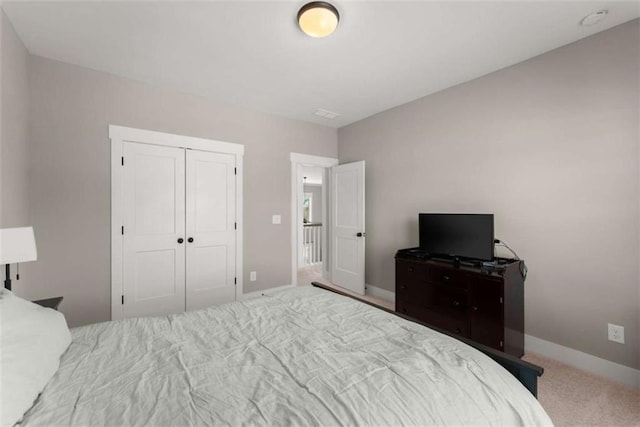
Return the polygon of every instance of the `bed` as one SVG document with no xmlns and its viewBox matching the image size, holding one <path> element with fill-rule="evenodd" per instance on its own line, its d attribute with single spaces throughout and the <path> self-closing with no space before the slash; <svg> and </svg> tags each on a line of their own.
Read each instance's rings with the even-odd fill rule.
<svg viewBox="0 0 640 427">
<path fill-rule="evenodd" d="M 277 292 L 263 297 L 176 315 L 107 322 L 71 329 L 71 342 L 60 358 L 59 366 L 21 422 L 24 426 L 111 425 L 551 425 L 551 421 L 530 391 L 491 358 L 460 341 L 410 321 L 343 296 L 320 289 L 306 287 Z"/>
</svg>

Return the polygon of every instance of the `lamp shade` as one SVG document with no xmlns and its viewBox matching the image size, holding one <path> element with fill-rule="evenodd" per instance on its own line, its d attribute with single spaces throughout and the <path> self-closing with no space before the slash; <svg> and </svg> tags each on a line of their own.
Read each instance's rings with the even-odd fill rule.
<svg viewBox="0 0 640 427">
<path fill-rule="evenodd" d="M 37 252 L 33 229 L 32 227 L 21 227 L 19 228 L 12 228 L 0 229 L 0 264 L 10 264 L 37 260 Z"/>
</svg>

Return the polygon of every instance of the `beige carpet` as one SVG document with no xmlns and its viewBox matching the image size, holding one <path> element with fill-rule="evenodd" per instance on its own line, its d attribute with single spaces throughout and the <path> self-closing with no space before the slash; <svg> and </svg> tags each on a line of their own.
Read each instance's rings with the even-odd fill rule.
<svg viewBox="0 0 640 427">
<path fill-rule="evenodd" d="M 322 281 L 322 268 L 323 264 L 322 263 L 303 267 L 298 270 L 297 280 L 298 286 L 310 286 L 313 281 Z"/>
<path fill-rule="evenodd" d="M 527 353 L 523 359 L 543 367 L 545 371 L 538 383 L 538 399 L 551 418 L 555 425 L 559 427 L 570 426 L 640 426 L 640 390 L 589 373 L 572 367 L 563 363 L 532 353 Z"/>
<path fill-rule="evenodd" d="M 395 308 L 394 304 L 388 301 L 368 295 L 360 295 L 338 286 L 322 278 L 322 263 L 310 266 L 304 267 L 298 270 L 298 286 L 310 286 L 312 281 L 320 282 L 330 287 L 332 287 L 353 297 L 390 310 L 394 310 Z"/>
</svg>

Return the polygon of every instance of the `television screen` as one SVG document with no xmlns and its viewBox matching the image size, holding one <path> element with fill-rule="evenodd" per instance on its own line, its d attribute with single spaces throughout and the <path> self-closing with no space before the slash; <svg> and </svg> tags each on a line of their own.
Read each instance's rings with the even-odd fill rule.
<svg viewBox="0 0 640 427">
<path fill-rule="evenodd" d="M 419 213 L 419 235 L 420 249 L 434 256 L 441 255 L 482 260 L 493 260 L 494 250 L 494 219 L 493 214 L 441 214 Z"/>
</svg>

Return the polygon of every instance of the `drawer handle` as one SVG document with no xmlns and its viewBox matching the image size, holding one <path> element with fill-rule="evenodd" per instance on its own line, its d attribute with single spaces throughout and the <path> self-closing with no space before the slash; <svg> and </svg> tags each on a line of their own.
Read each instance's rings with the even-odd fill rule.
<svg viewBox="0 0 640 427">
<path fill-rule="evenodd" d="M 458 307 L 460 306 L 460 302 L 458 301 L 453 301 L 453 305 L 454 307 Z"/>
<path fill-rule="evenodd" d="M 413 267 L 409 267 L 408 270 L 409 272 L 413 272 L 414 271 Z"/>
<path fill-rule="evenodd" d="M 446 275 L 443 276 L 443 281 L 449 281 L 450 279 L 450 277 Z"/>
<path fill-rule="evenodd" d="M 477 306 L 473 306 L 472 309 L 474 311 L 478 311 L 478 307 Z"/>
<path fill-rule="evenodd" d="M 461 333 L 461 329 L 460 328 L 456 328 L 455 331 L 455 333 L 459 334 Z"/>
</svg>

